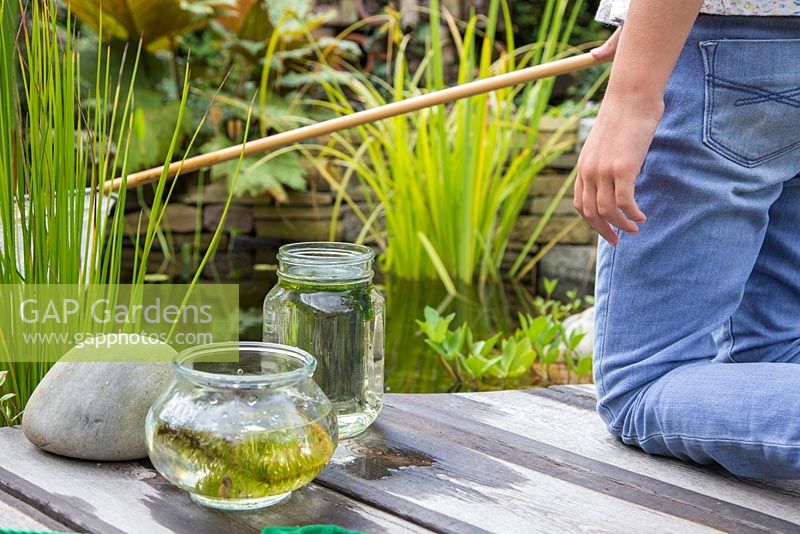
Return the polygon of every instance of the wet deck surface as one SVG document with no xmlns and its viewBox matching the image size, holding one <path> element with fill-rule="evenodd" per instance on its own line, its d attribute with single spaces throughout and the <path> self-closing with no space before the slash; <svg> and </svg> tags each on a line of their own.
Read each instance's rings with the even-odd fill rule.
<svg viewBox="0 0 800 534">
<path fill-rule="evenodd" d="M 147 462 L 104 464 L 65 459 L 40 451 L 28 443 L 19 429 L 0 429 L 0 528 L 111 533 L 253 533 L 268 525 L 335 524 L 364 532 L 647 532 L 800 532 L 800 482 L 742 480 L 718 470 L 646 455 L 611 439 L 595 412 L 593 386 L 566 386 L 542 390 L 448 395 L 387 395 L 385 409 L 374 426 L 363 435 L 340 446 L 332 463 L 315 482 L 295 493 L 287 503 L 265 511 L 229 513 L 206 509 L 192 503 L 186 494 L 164 481 Z"/>
</svg>

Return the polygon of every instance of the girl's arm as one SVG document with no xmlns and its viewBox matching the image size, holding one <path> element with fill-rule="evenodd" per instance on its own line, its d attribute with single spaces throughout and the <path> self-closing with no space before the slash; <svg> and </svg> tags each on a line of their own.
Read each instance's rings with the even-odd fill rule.
<svg viewBox="0 0 800 534">
<path fill-rule="evenodd" d="M 638 233 L 638 224 L 647 220 L 634 201 L 634 186 L 664 109 L 663 95 L 665 87 L 690 30 L 699 12 L 703 0 L 633 0 L 621 33 L 615 34 L 619 39 L 608 87 L 595 124 L 579 156 L 574 202 L 575 209 L 612 245 L 616 245 L 619 239 L 612 226 L 629 233 Z M 594 54 L 613 53 L 608 47 L 601 47 Z"/>
</svg>

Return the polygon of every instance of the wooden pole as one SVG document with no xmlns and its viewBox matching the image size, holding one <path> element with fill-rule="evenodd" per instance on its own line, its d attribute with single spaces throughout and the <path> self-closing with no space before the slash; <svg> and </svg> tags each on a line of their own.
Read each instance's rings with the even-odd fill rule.
<svg viewBox="0 0 800 534">
<path fill-rule="evenodd" d="M 395 102 L 291 130 L 186 159 L 170 164 L 167 170 L 168 176 L 173 176 L 179 172 L 186 173 L 239 158 L 242 153 L 247 156 L 373 122 L 501 89 L 579 70 L 604 63 L 588 53 L 579 55 L 459 85 L 453 87 Z M 164 171 L 164 165 L 128 175 L 126 187 L 135 187 L 157 181 Z M 104 192 L 120 190 L 124 183 L 123 178 L 117 178 L 104 184 Z"/>
</svg>

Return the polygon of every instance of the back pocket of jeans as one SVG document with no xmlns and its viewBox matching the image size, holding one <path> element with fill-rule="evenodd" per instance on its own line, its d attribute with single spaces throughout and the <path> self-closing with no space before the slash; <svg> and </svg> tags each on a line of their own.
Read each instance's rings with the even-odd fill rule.
<svg viewBox="0 0 800 534">
<path fill-rule="evenodd" d="M 700 42 L 705 66 L 705 86 L 704 143 L 718 153 L 743 166 L 752 167 L 783 155 L 800 147 L 800 53 L 800 39 L 778 40 L 752 40 L 725 39 Z"/>
</svg>

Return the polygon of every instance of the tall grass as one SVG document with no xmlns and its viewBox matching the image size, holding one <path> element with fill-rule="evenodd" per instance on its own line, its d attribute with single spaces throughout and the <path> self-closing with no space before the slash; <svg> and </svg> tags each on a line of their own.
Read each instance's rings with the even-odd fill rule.
<svg viewBox="0 0 800 534">
<path fill-rule="evenodd" d="M 102 184 L 118 175 L 127 176 L 127 157 L 132 128 L 133 84 L 124 86 L 120 72 L 112 72 L 109 52 L 98 42 L 98 62 L 94 95 L 80 95 L 79 86 L 80 59 L 73 45 L 75 37 L 70 16 L 66 16 L 66 29 L 60 31 L 56 0 L 29 2 L 0 0 L 0 61 L 0 242 L 0 284 L 107 285 L 111 295 L 121 283 L 142 287 L 148 258 L 173 190 L 164 172 L 155 186 L 156 193 L 142 239 L 137 238 L 134 271 L 131 279 L 122 279 L 121 262 L 124 231 L 124 209 L 118 209 L 109 217 L 112 194 L 102 192 Z M 52 363 L 36 345 L 25 346 L 19 336 L 0 334 L 0 371 L 8 371 L 1 395 L 13 394 L 14 410 L 20 411 Z M 188 98 L 188 69 L 181 102 L 181 115 L 175 128 L 167 162 L 176 154 L 181 122 Z M 202 265 L 213 251 L 224 224 L 224 218 Z M 118 205 L 125 206 L 126 186 L 119 191 Z M 126 59 L 134 64 L 134 77 L 139 58 L 138 51 Z M 27 352 L 25 359 L 14 356 L 21 349 Z"/>
<path fill-rule="evenodd" d="M 4 0 L 0 6 L 2 70 L 0 77 L 0 147 L 0 221 L 3 245 L 0 257 L 0 284 L 61 284 L 106 283 L 118 280 L 119 233 L 112 232 L 108 248 L 98 241 L 109 225 L 105 221 L 107 213 L 102 209 L 111 199 L 96 192 L 96 186 L 110 176 L 124 150 L 126 142 L 122 126 L 130 113 L 131 95 L 125 95 L 121 104 L 120 95 L 96 94 L 92 116 L 82 115 L 78 90 L 78 61 L 73 45 L 71 25 L 61 37 L 57 30 L 57 10 L 52 2 L 19 3 L 15 0 Z M 43 361 L 21 363 L 11 361 L 20 342 L 10 337 L 0 339 L 0 365 L 9 371 L 5 388 L 15 395 L 14 402 L 21 407 L 51 364 Z M 110 88 L 111 72 L 98 69 L 98 87 Z M 84 213 L 88 207 L 90 221 L 100 230 L 100 234 L 85 232 Z M 104 106 L 105 102 L 115 108 L 110 114 Z"/>
<path fill-rule="evenodd" d="M 540 138 L 538 125 L 548 107 L 555 81 L 547 78 L 528 86 L 510 88 L 358 128 L 353 136 L 335 135 L 335 142 L 320 149 L 323 153 L 337 157 L 347 169 L 345 179 L 353 175 L 370 189 L 376 201 L 371 214 L 358 213 L 367 224 L 384 219 L 386 247 L 382 266 L 403 279 L 440 278 L 452 289 L 454 277 L 467 284 L 497 278 L 513 230 L 538 173 L 573 144 L 573 139 L 566 134 L 567 125 L 546 140 Z M 456 21 L 440 9 L 438 0 L 430 1 L 430 31 L 427 40 L 427 54 L 412 72 L 406 50 L 410 37 L 401 42 L 393 66 L 393 79 L 391 85 L 357 72 L 337 83 L 324 82 L 328 100 L 319 104 L 342 114 L 353 112 L 352 96 L 368 108 L 446 87 L 448 65 L 443 52 L 451 44 L 458 59 L 457 82 L 463 83 L 549 61 L 568 53 L 568 42 L 582 1 L 548 0 L 535 44 L 516 49 L 507 0 L 491 0 L 486 18 L 473 15 L 461 31 Z M 498 35 L 501 20 L 506 34 Z M 340 181 L 340 196 L 347 197 Z M 442 34 L 442 23 L 449 29 Z"/>
</svg>

